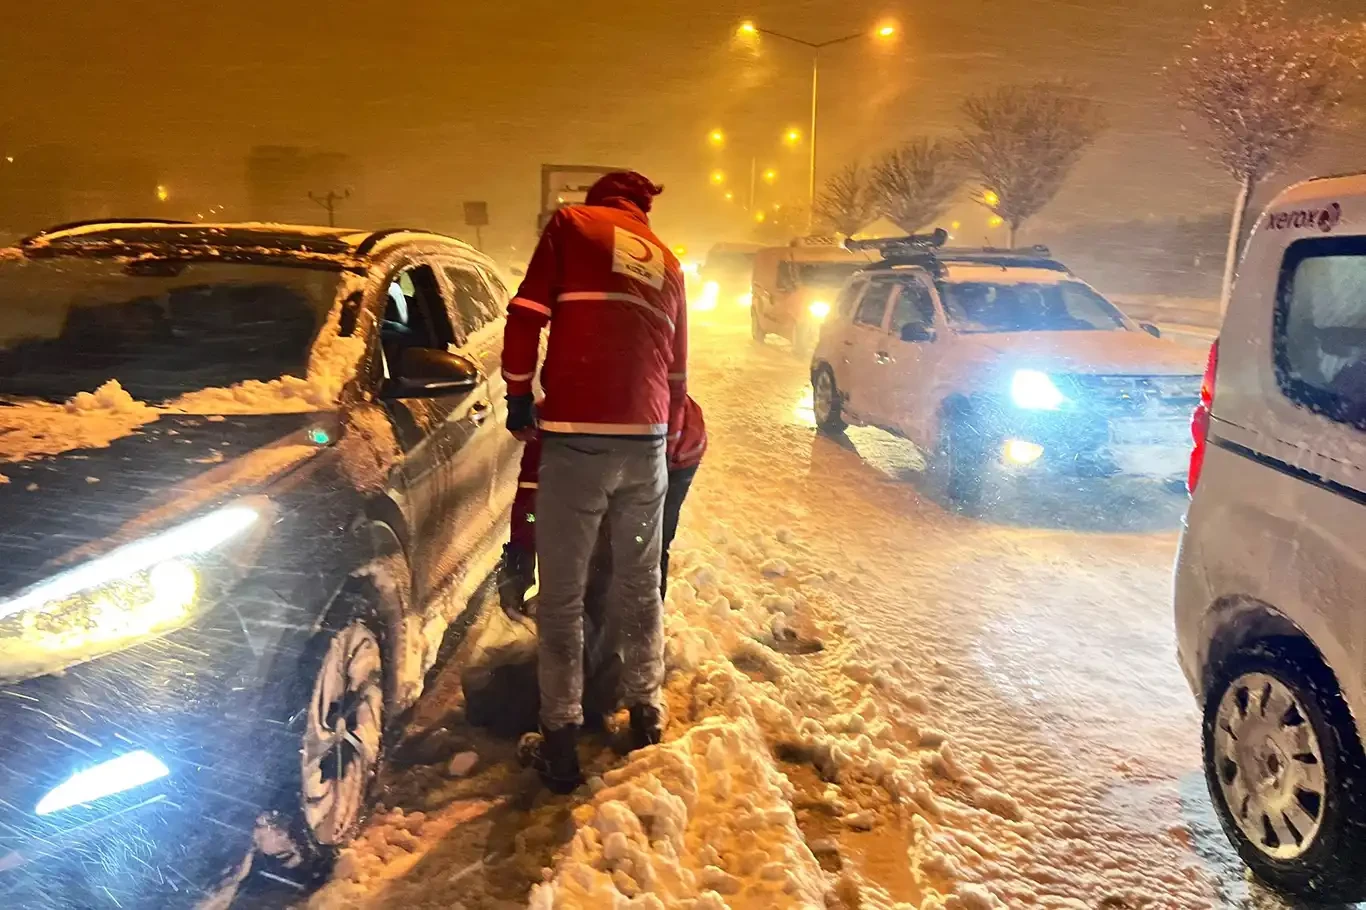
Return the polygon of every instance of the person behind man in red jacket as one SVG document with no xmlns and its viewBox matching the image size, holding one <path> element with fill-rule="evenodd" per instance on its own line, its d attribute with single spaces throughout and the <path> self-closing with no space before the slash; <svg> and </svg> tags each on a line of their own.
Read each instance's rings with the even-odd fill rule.
<svg viewBox="0 0 1366 910">
<path fill-rule="evenodd" d="M 503 608 L 510 613 L 525 613 L 525 594 L 534 583 L 536 539 L 536 497 L 539 486 L 540 438 L 538 433 L 526 442 L 520 465 L 517 490 L 513 502 L 509 540 L 499 570 L 498 587 Z M 662 598 L 667 592 L 668 568 L 671 545 L 676 534 L 682 508 L 707 447 L 705 424 L 701 407 L 689 396 L 687 400 L 678 442 L 668 459 L 668 480 L 663 513 L 660 571 Z"/>
<path fill-rule="evenodd" d="M 623 658 L 621 691 L 630 713 L 633 746 L 657 743 L 661 735 L 660 689 L 663 681 L 663 639 L 659 571 L 668 452 L 674 448 L 686 403 L 687 317 L 683 275 L 677 259 L 650 229 L 648 214 L 661 188 L 634 171 L 604 175 L 589 191 L 585 203 L 560 209 L 547 224 L 516 297 L 510 302 L 504 339 L 503 374 L 508 386 L 508 429 L 525 440 L 533 430 L 532 382 L 537 370 L 541 329 L 550 328 L 541 381 L 545 398 L 538 414 L 542 445 L 537 510 L 541 588 L 538 600 L 540 719 L 542 737 L 534 763 L 548 788 L 567 793 L 582 783 L 576 748 L 582 712 L 585 587 L 601 523 L 608 522 L 612 560 L 608 607 L 620 631 Z"/>
</svg>

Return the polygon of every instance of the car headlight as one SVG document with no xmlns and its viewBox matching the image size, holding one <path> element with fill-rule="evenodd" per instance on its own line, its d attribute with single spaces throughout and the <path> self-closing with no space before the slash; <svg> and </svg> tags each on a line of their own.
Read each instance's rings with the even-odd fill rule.
<svg viewBox="0 0 1366 910">
<path fill-rule="evenodd" d="M 829 314 L 831 310 L 830 304 L 823 300 L 818 300 L 811 303 L 808 307 L 809 312 L 817 321 L 823 321 Z"/>
<path fill-rule="evenodd" d="M 1011 383 L 1011 398 L 1016 407 L 1028 410 L 1058 410 L 1066 399 L 1049 376 L 1041 371 L 1029 369 L 1021 369 L 1014 373 Z"/>
<path fill-rule="evenodd" d="M 737 296 L 736 301 L 739 306 L 743 308 L 749 308 L 752 304 L 752 292 L 746 292 Z"/>
<path fill-rule="evenodd" d="M 226 506 L 174 527 L 117 548 L 104 555 L 61 572 L 0 602 L 0 681 L 22 679 L 63 669 L 185 626 L 205 603 L 210 603 L 236 579 L 240 563 L 229 559 L 266 524 L 263 518 L 270 505 L 263 497 Z"/>
<path fill-rule="evenodd" d="M 704 285 L 701 294 L 697 300 L 695 306 L 696 310 L 712 310 L 716 308 L 718 303 L 720 291 L 719 283 L 715 281 L 707 281 Z"/>
</svg>

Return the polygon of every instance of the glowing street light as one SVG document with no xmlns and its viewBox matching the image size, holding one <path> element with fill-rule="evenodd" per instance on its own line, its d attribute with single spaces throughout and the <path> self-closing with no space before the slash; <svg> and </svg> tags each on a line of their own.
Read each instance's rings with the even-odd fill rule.
<svg viewBox="0 0 1366 910">
<path fill-rule="evenodd" d="M 712 184 L 719 186 L 724 184 L 726 179 L 725 173 L 719 169 L 711 172 L 710 179 Z"/>
<path fill-rule="evenodd" d="M 1004 219 L 999 215 L 992 215 L 988 220 L 989 227 L 996 228 L 1001 227 L 1004 223 Z"/>
<path fill-rule="evenodd" d="M 169 200 L 170 196 L 169 188 L 165 185 L 158 184 L 155 189 L 156 198 L 161 202 L 165 202 Z"/>
<path fill-rule="evenodd" d="M 724 198 L 729 202 L 734 201 L 734 191 L 727 190 L 724 194 Z"/>
<path fill-rule="evenodd" d="M 771 185 L 775 183 L 778 175 L 775 169 L 768 169 L 763 172 L 762 178 L 765 182 Z"/>
<path fill-rule="evenodd" d="M 1000 204 L 1000 198 L 998 193 L 990 189 L 983 191 L 982 199 L 983 203 L 988 206 L 994 208 Z"/>
<path fill-rule="evenodd" d="M 708 140 L 711 145 L 715 147 L 720 147 L 724 145 L 725 141 L 725 133 L 719 128 L 711 131 L 708 136 Z"/>
<path fill-rule="evenodd" d="M 754 213 L 754 219 L 757 223 L 761 224 L 765 222 L 767 218 L 766 214 L 763 210 L 759 210 Z"/>
<path fill-rule="evenodd" d="M 784 136 L 784 142 L 790 146 L 794 146 L 800 143 L 802 135 L 800 131 L 795 127 L 787 130 Z"/>
<path fill-rule="evenodd" d="M 809 131 L 809 153 L 808 186 L 809 218 L 814 218 L 816 191 L 819 85 L 819 67 L 821 51 L 832 46 L 869 37 L 871 32 L 863 31 L 820 42 L 814 42 L 757 26 L 752 20 L 745 20 L 737 27 L 736 36 L 747 39 L 756 39 L 762 35 L 784 40 L 807 48 L 812 54 L 811 88 L 811 123 Z M 897 35 L 897 27 L 888 21 L 872 30 L 871 36 L 876 39 L 886 41 Z M 789 130 L 784 140 L 793 145 L 801 138 L 795 130 Z M 808 220 L 808 231 L 812 226 L 812 222 Z"/>
</svg>

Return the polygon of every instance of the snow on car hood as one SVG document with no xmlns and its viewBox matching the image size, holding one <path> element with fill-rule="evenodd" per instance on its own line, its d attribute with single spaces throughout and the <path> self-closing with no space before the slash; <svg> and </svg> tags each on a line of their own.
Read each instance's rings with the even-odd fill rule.
<svg viewBox="0 0 1366 910">
<path fill-rule="evenodd" d="M 187 415 L 167 415 L 137 433 L 121 437 L 99 448 L 84 448 L 4 466 L 8 481 L 0 485 L 0 511 L 7 517 L 0 529 L 0 596 L 8 595 L 46 576 L 60 566 L 92 556 L 176 522 L 197 509 L 228 498 L 259 491 L 272 480 L 321 451 L 319 445 L 307 443 L 306 429 L 319 421 L 321 415 L 268 415 L 235 417 L 219 420 Z"/>
<path fill-rule="evenodd" d="M 1054 332 L 979 333 L 958 335 L 959 344 L 976 347 L 997 361 L 1010 360 L 1012 366 L 1061 373 L 1103 375 L 1199 375 L 1203 373 L 1206 357 L 1196 349 L 1154 337 L 1143 331 L 1062 331 Z"/>
</svg>

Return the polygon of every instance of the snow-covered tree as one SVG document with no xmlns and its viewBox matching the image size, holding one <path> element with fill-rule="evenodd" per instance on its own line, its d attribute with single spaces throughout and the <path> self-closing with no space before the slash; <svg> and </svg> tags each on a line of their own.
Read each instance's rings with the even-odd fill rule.
<svg viewBox="0 0 1366 910">
<path fill-rule="evenodd" d="M 828 179 L 816 199 L 814 211 L 819 224 L 844 235 L 851 235 L 867 225 L 877 214 L 876 206 L 870 192 L 866 170 L 860 163 L 854 162 L 847 165 Z"/>
<path fill-rule="evenodd" d="M 1359 78 L 1357 55 L 1363 50 L 1363 25 L 1334 19 L 1296 15 L 1296 4 L 1278 0 L 1233 0 L 1203 24 L 1171 69 L 1180 105 L 1203 121 L 1206 140 L 1213 155 L 1239 184 L 1226 256 L 1221 305 L 1227 307 L 1249 200 L 1258 183 L 1301 153 L 1330 126 L 1351 82 Z"/>
<path fill-rule="evenodd" d="M 1036 84 L 1007 86 L 966 99 L 962 108 L 966 121 L 959 144 L 959 153 L 971 177 L 980 183 L 980 199 L 1009 225 L 1011 246 L 1020 227 L 1053 199 L 1077 161 L 1107 125 L 1101 105 L 1066 82 L 1045 82 Z"/>
<path fill-rule="evenodd" d="M 963 176 L 954 145 L 947 141 L 921 137 L 885 154 L 872 165 L 869 183 L 874 208 L 908 232 L 924 227 L 947 209 L 962 183 Z"/>
</svg>

